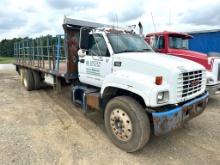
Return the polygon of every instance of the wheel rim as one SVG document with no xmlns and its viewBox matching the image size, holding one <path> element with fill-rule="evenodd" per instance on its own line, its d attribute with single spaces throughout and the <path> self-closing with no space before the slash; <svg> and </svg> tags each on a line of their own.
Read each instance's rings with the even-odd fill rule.
<svg viewBox="0 0 220 165">
<path fill-rule="evenodd" d="M 111 112 L 110 117 L 110 124 L 112 131 L 117 138 L 118 139 L 122 141 L 129 141 L 132 136 L 132 123 L 130 118 L 126 112 L 121 109 L 115 109 Z"/>
</svg>

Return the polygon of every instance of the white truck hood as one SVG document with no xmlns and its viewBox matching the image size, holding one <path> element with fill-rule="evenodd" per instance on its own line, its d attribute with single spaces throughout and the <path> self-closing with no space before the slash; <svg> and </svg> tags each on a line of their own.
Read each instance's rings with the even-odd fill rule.
<svg viewBox="0 0 220 165">
<path fill-rule="evenodd" d="M 179 70 L 182 72 L 192 71 L 197 70 L 204 70 L 205 68 L 201 65 L 192 61 L 185 59 L 173 56 L 169 56 L 165 54 L 152 52 L 134 52 L 136 53 L 130 52 L 129 53 L 125 53 L 115 54 L 115 60 L 119 60 L 121 59 L 123 61 L 133 61 L 134 63 L 141 64 L 146 63 L 145 68 L 152 66 L 156 67 L 156 66 L 161 69 L 165 69 L 171 71 Z"/>
<path fill-rule="evenodd" d="M 165 54 L 150 52 L 135 52 L 129 53 L 125 53 L 115 54 L 113 58 L 114 65 L 113 69 L 114 75 L 120 74 L 125 77 L 126 77 L 127 81 L 132 80 L 139 83 L 136 87 L 145 85 L 147 89 L 152 89 L 151 94 L 154 90 L 155 96 L 158 91 L 163 91 L 167 90 L 169 93 L 170 100 L 169 104 L 174 104 L 178 101 L 179 102 L 188 100 L 193 98 L 203 93 L 205 89 L 205 83 L 203 83 L 201 90 L 186 97 L 182 97 L 181 90 L 184 90 L 181 88 L 183 85 L 182 74 L 184 73 L 196 71 L 202 71 L 202 73 L 205 73 L 205 68 L 201 65 L 192 61 L 185 59 L 167 55 Z M 163 84 L 160 86 L 155 85 L 155 76 L 163 76 Z M 205 75 L 202 81 L 205 81 Z M 156 102 L 151 104 L 156 105 Z M 154 102 L 157 99 L 153 99 Z M 120 65 L 115 65 L 118 64 Z M 147 96 L 150 97 L 152 96 Z"/>
</svg>

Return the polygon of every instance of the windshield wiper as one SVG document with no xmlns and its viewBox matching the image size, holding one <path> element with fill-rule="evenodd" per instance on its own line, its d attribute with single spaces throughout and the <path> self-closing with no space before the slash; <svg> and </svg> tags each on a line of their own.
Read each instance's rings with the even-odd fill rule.
<svg viewBox="0 0 220 165">
<path fill-rule="evenodd" d="M 148 51 L 146 52 L 152 51 L 152 50 L 148 48 L 145 48 L 141 50 L 144 51 Z"/>
<path fill-rule="evenodd" d="M 138 50 L 135 51 L 137 52 L 151 52 L 152 50 L 153 49 L 145 48 L 144 49 Z"/>
<path fill-rule="evenodd" d="M 124 50 L 117 52 L 119 53 L 132 52 L 136 52 L 133 50 L 126 49 Z"/>
<path fill-rule="evenodd" d="M 188 48 L 186 47 L 171 47 L 169 48 L 176 49 L 183 49 L 188 50 Z"/>
<path fill-rule="evenodd" d="M 148 48 L 143 48 L 145 49 L 137 50 L 131 50 L 127 49 L 117 52 L 119 53 L 132 52 L 147 52 L 152 51 L 152 50 Z"/>
</svg>

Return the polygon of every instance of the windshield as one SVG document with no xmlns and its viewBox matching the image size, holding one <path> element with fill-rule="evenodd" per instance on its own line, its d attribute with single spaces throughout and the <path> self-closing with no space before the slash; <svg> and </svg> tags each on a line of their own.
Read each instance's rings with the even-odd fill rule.
<svg viewBox="0 0 220 165">
<path fill-rule="evenodd" d="M 152 52 L 152 50 L 150 46 L 146 43 L 144 39 L 136 35 L 128 34 L 122 34 L 111 33 L 107 34 L 108 38 L 113 49 L 114 53 L 132 52 L 145 52 L 149 51 Z"/>
<path fill-rule="evenodd" d="M 208 55 L 208 57 L 220 57 L 220 53 L 216 52 L 209 52 Z"/>
<path fill-rule="evenodd" d="M 170 48 L 179 49 L 188 49 L 188 39 L 184 39 L 180 37 L 169 37 L 169 46 Z"/>
</svg>

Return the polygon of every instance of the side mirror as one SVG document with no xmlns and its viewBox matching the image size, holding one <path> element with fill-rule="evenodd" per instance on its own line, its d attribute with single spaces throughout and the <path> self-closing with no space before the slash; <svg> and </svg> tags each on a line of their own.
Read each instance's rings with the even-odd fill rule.
<svg viewBox="0 0 220 165">
<path fill-rule="evenodd" d="M 88 49 L 89 43 L 89 32 L 92 30 L 90 29 L 81 28 L 80 31 L 80 37 L 79 48 L 82 49 Z"/>
<path fill-rule="evenodd" d="M 79 49 L 78 52 L 78 56 L 81 57 L 85 57 L 86 55 L 86 51 L 88 50 L 83 49 Z"/>
</svg>

